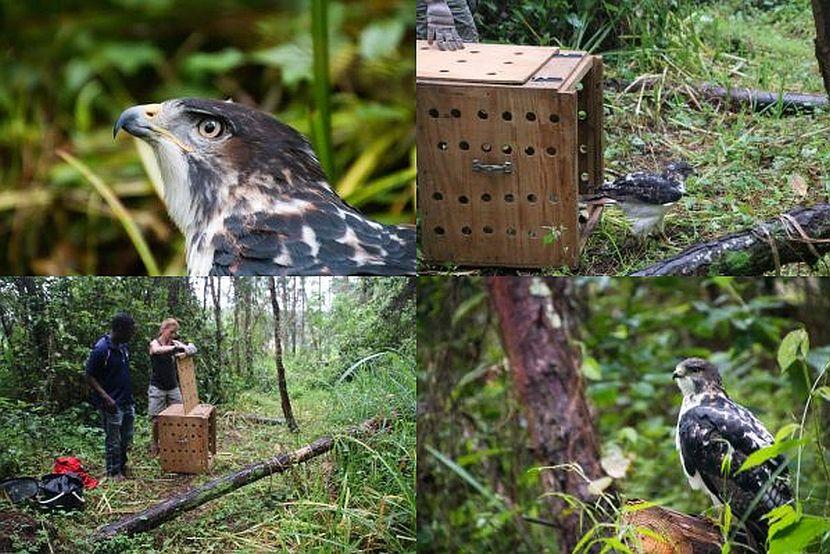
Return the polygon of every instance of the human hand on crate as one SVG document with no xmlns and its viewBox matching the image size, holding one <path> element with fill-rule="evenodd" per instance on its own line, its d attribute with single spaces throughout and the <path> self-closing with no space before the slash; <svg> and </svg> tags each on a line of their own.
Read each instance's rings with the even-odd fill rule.
<svg viewBox="0 0 830 554">
<path fill-rule="evenodd" d="M 456 29 L 452 12 L 447 4 L 446 0 L 429 0 L 427 7 L 427 39 L 429 44 L 437 43 L 439 50 L 454 50 L 464 49 L 464 44 Z"/>
<path fill-rule="evenodd" d="M 185 344 L 174 339 L 173 344 L 176 348 L 174 351 L 174 355 L 178 358 L 182 358 L 193 355 L 197 352 L 197 349 L 193 343 Z"/>
</svg>

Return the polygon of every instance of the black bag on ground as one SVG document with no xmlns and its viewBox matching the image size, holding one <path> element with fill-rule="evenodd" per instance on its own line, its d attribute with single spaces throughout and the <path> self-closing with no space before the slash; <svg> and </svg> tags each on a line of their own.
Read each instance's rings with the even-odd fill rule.
<svg viewBox="0 0 830 554">
<path fill-rule="evenodd" d="M 38 493 L 39 489 L 39 484 L 36 479 L 28 477 L 23 477 L 19 478 L 11 478 L 0 481 L 0 497 L 7 496 L 10 501 L 16 504 L 25 500 L 34 499 Z"/>
<path fill-rule="evenodd" d="M 65 473 L 63 474 L 50 474 L 43 477 L 39 484 L 38 503 L 41 507 L 49 509 L 83 509 L 85 504 L 83 496 L 84 487 L 82 479 L 73 473 Z"/>
</svg>

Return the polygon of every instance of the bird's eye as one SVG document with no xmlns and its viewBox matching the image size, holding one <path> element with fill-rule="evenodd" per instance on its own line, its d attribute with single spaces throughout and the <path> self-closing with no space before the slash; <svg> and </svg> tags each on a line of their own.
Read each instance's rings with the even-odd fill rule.
<svg viewBox="0 0 830 554">
<path fill-rule="evenodd" d="M 208 118 L 201 121 L 198 126 L 199 133 L 206 138 L 216 138 L 222 133 L 223 129 L 222 124 L 217 120 Z"/>
</svg>

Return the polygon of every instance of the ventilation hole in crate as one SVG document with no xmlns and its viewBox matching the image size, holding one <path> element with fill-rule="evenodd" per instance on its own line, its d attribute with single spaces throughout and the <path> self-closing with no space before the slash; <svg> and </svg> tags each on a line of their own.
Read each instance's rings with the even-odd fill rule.
<svg viewBox="0 0 830 554">
<path fill-rule="evenodd" d="M 525 148 L 525 151 L 526 155 L 531 156 L 535 154 L 535 149 L 531 146 L 529 146 Z"/>
<path fill-rule="evenodd" d="M 532 193 L 527 195 L 527 200 L 531 203 L 535 203 L 537 200 L 537 196 L 534 194 Z"/>
<path fill-rule="evenodd" d="M 480 53 L 480 51 L 478 50 L 470 50 L 469 53 L 474 54 Z"/>
<path fill-rule="evenodd" d="M 517 52 L 514 52 L 514 55 L 520 56 L 518 55 L 523 55 L 523 52 L 519 51 L 515 51 Z"/>
<path fill-rule="evenodd" d="M 528 231 L 528 237 L 532 239 L 536 239 L 537 237 L 536 231 L 535 230 L 532 230 Z"/>
<path fill-rule="evenodd" d="M 560 120 L 558 115 L 556 114 L 551 114 L 549 117 L 550 122 L 553 123 L 558 123 L 559 121 Z"/>
<path fill-rule="evenodd" d="M 552 203 L 558 203 L 559 201 L 559 199 L 556 193 L 552 192 L 549 196 L 549 201 Z"/>
<path fill-rule="evenodd" d="M 462 195 L 458 197 L 458 199 L 459 203 L 464 204 L 468 204 L 469 202 L 468 196 Z"/>
<path fill-rule="evenodd" d="M 437 145 L 439 150 L 440 150 L 444 151 L 448 149 L 448 143 L 445 141 L 440 141 Z"/>
<path fill-rule="evenodd" d="M 481 147 L 484 152 L 490 152 L 492 149 L 492 145 L 489 143 L 483 143 Z"/>
<path fill-rule="evenodd" d="M 509 60 L 508 61 L 504 61 L 503 64 L 508 65 L 513 64 L 513 62 Z"/>
<path fill-rule="evenodd" d="M 466 141 L 463 141 L 459 142 L 459 148 L 464 151 L 469 150 L 470 146 L 468 142 Z"/>
<path fill-rule="evenodd" d="M 575 89 L 578 91 L 582 91 L 584 87 L 583 83 L 582 82 L 578 82 L 575 86 Z"/>
<path fill-rule="evenodd" d="M 511 154 L 512 152 L 512 146 L 508 144 L 504 144 L 501 149 L 504 154 Z"/>
<path fill-rule="evenodd" d="M 509 194 L 505 194 L 504 198 L 505 202 L 510 203 L 514 202 L 515 198 L 513 194 L 507 193 Z"/>
<path fill-rule="evenodd" d="M 438 118 L 440 114 L 437 108 L 431 108 L 428 113 L 433 118 Z"/>
<path fill-rule="evenodd" d="M 472 229 L 468 226 L 464 226 L 461 230 L 462 234 L 466 235 L 470 235 L 472 233 Z"/>
<path fill-rule="evenodd" d="M 512 120 L 512 113 L 508 111 L 504 111 L 502 115 L 503 120 L 508 121 Z"/>
<path fill-rule="evenodd" d="M 439 72 L 443 73 L 447 73 L 450 71 L 447 69 L 442 69 L 440 70 L 439 71 Z"/>
<path fill-rule="evenodd" d="M 588 182 L 590 178 L 589 174 L 587 172 L 583 172 L 580 176 L 581 181 L 584 182 Z"/>
<path fill-rule="evenodd" d="M 488 72 L 487 75 L 489 76 L 493 76 L 497 75 L 497 72 Z"/>
<path fill-rule="evenodd" d="M 588 146 L 585 144 L 581 144 L 579 147 L 579 152 L 582 154 L 587 154 L 588 152 Z"/>
<path fill-rule="evenodd" d="M 443 200 L 443 194 L 439 192 L 435 192 L 434 194 L 433 192 L 432 198 L 437 201 Z"/>
<path fill-rule="evenodd" d="M 463 59 L 458 59 L 460 60 L 456 60 L 458 64 L 459 63 L 466 63 L 467 60 Z"/>
<path fill-rule="evenodd" d="M 460 118 L 461 117 L 461 113 L 459 109 L 453 108 L 455 109 L 452 109 L 450 113 L 451 113 L 452 117 L 456 118 Z"/>
<path fill-rule="evenodd" d="M 479 110 L 477 115 L 480 119 L 484 120 L 488 118 L 488 113 L 484 110 Z"/>
<path fill-rule="evenodd" d="M 443 235 L 446 233 L 445 232 L 444 228 L 440 226 L 436 226 L 434 229 L 435 234 L 438 235 Z"/>
<path fill-rule="evenodd" d="M 536 119 L 536 114 L 532 112 L 528 112 L 527 111 L 526 116 L 527 121 L 535 121 Z"/>
<path fill-rule="evenodd" d="M 583 110 L 579 110 L 581 111 L 578 111 L 578 119 L 582 121 L 586 120 L 587 118 L 587 112 Z"/>
<path fill-rule="evenodd" d="M 481 197 L 481 200 L 485 202 L 489 202 L 492 200 L 492 196 L 488 193 L 484 193 Z"/>
<path fill-rule="evenodd" d="M 557 151 L 555 147 L 547 147 L 546 150 L 547 155 L 551 156 L 555 156 Z"/>
<path fill-rule="evenodd" d="M 421 47 L 421 50 L 428 50 L 431 48 L 428 46 L 423 46 L 425 47 Z"/>
<path fill-rule="evenodd" d="M 516 229 L 512 227 L 508 227 L 506 232 L 508 236 L 513 237 L 515 237 L 517 233 Z"/>
<path fill-rule="evenodd" d="M 486 234 L 492 234 L 493 232 L 493 228 L 490 226 L 484 226 L 483 228 L 483 232 Z"/>
</svg>

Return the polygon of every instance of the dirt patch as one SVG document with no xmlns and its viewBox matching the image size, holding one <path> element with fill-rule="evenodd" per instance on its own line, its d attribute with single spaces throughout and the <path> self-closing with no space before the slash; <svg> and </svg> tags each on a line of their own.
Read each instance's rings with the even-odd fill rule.
<svg viewBox="0 0 830 554">
<path fill-rule="evenodd" d="M 37 546 L 44 538 L 38 534 L 41 527 L 40 523 L 32 517 L 22 513 L 3 511 L 0 514 L 0 552 L 13 552 L 25 547 L 25 548 L 30 549 Z M 39 547 L 37 552 L 49 552 L 48 544 L 44 544 Z M 48 534 L 50 528 L 46 527 Z M 35 550 L 27 550 L 31 553 Z"/>
</svg>

